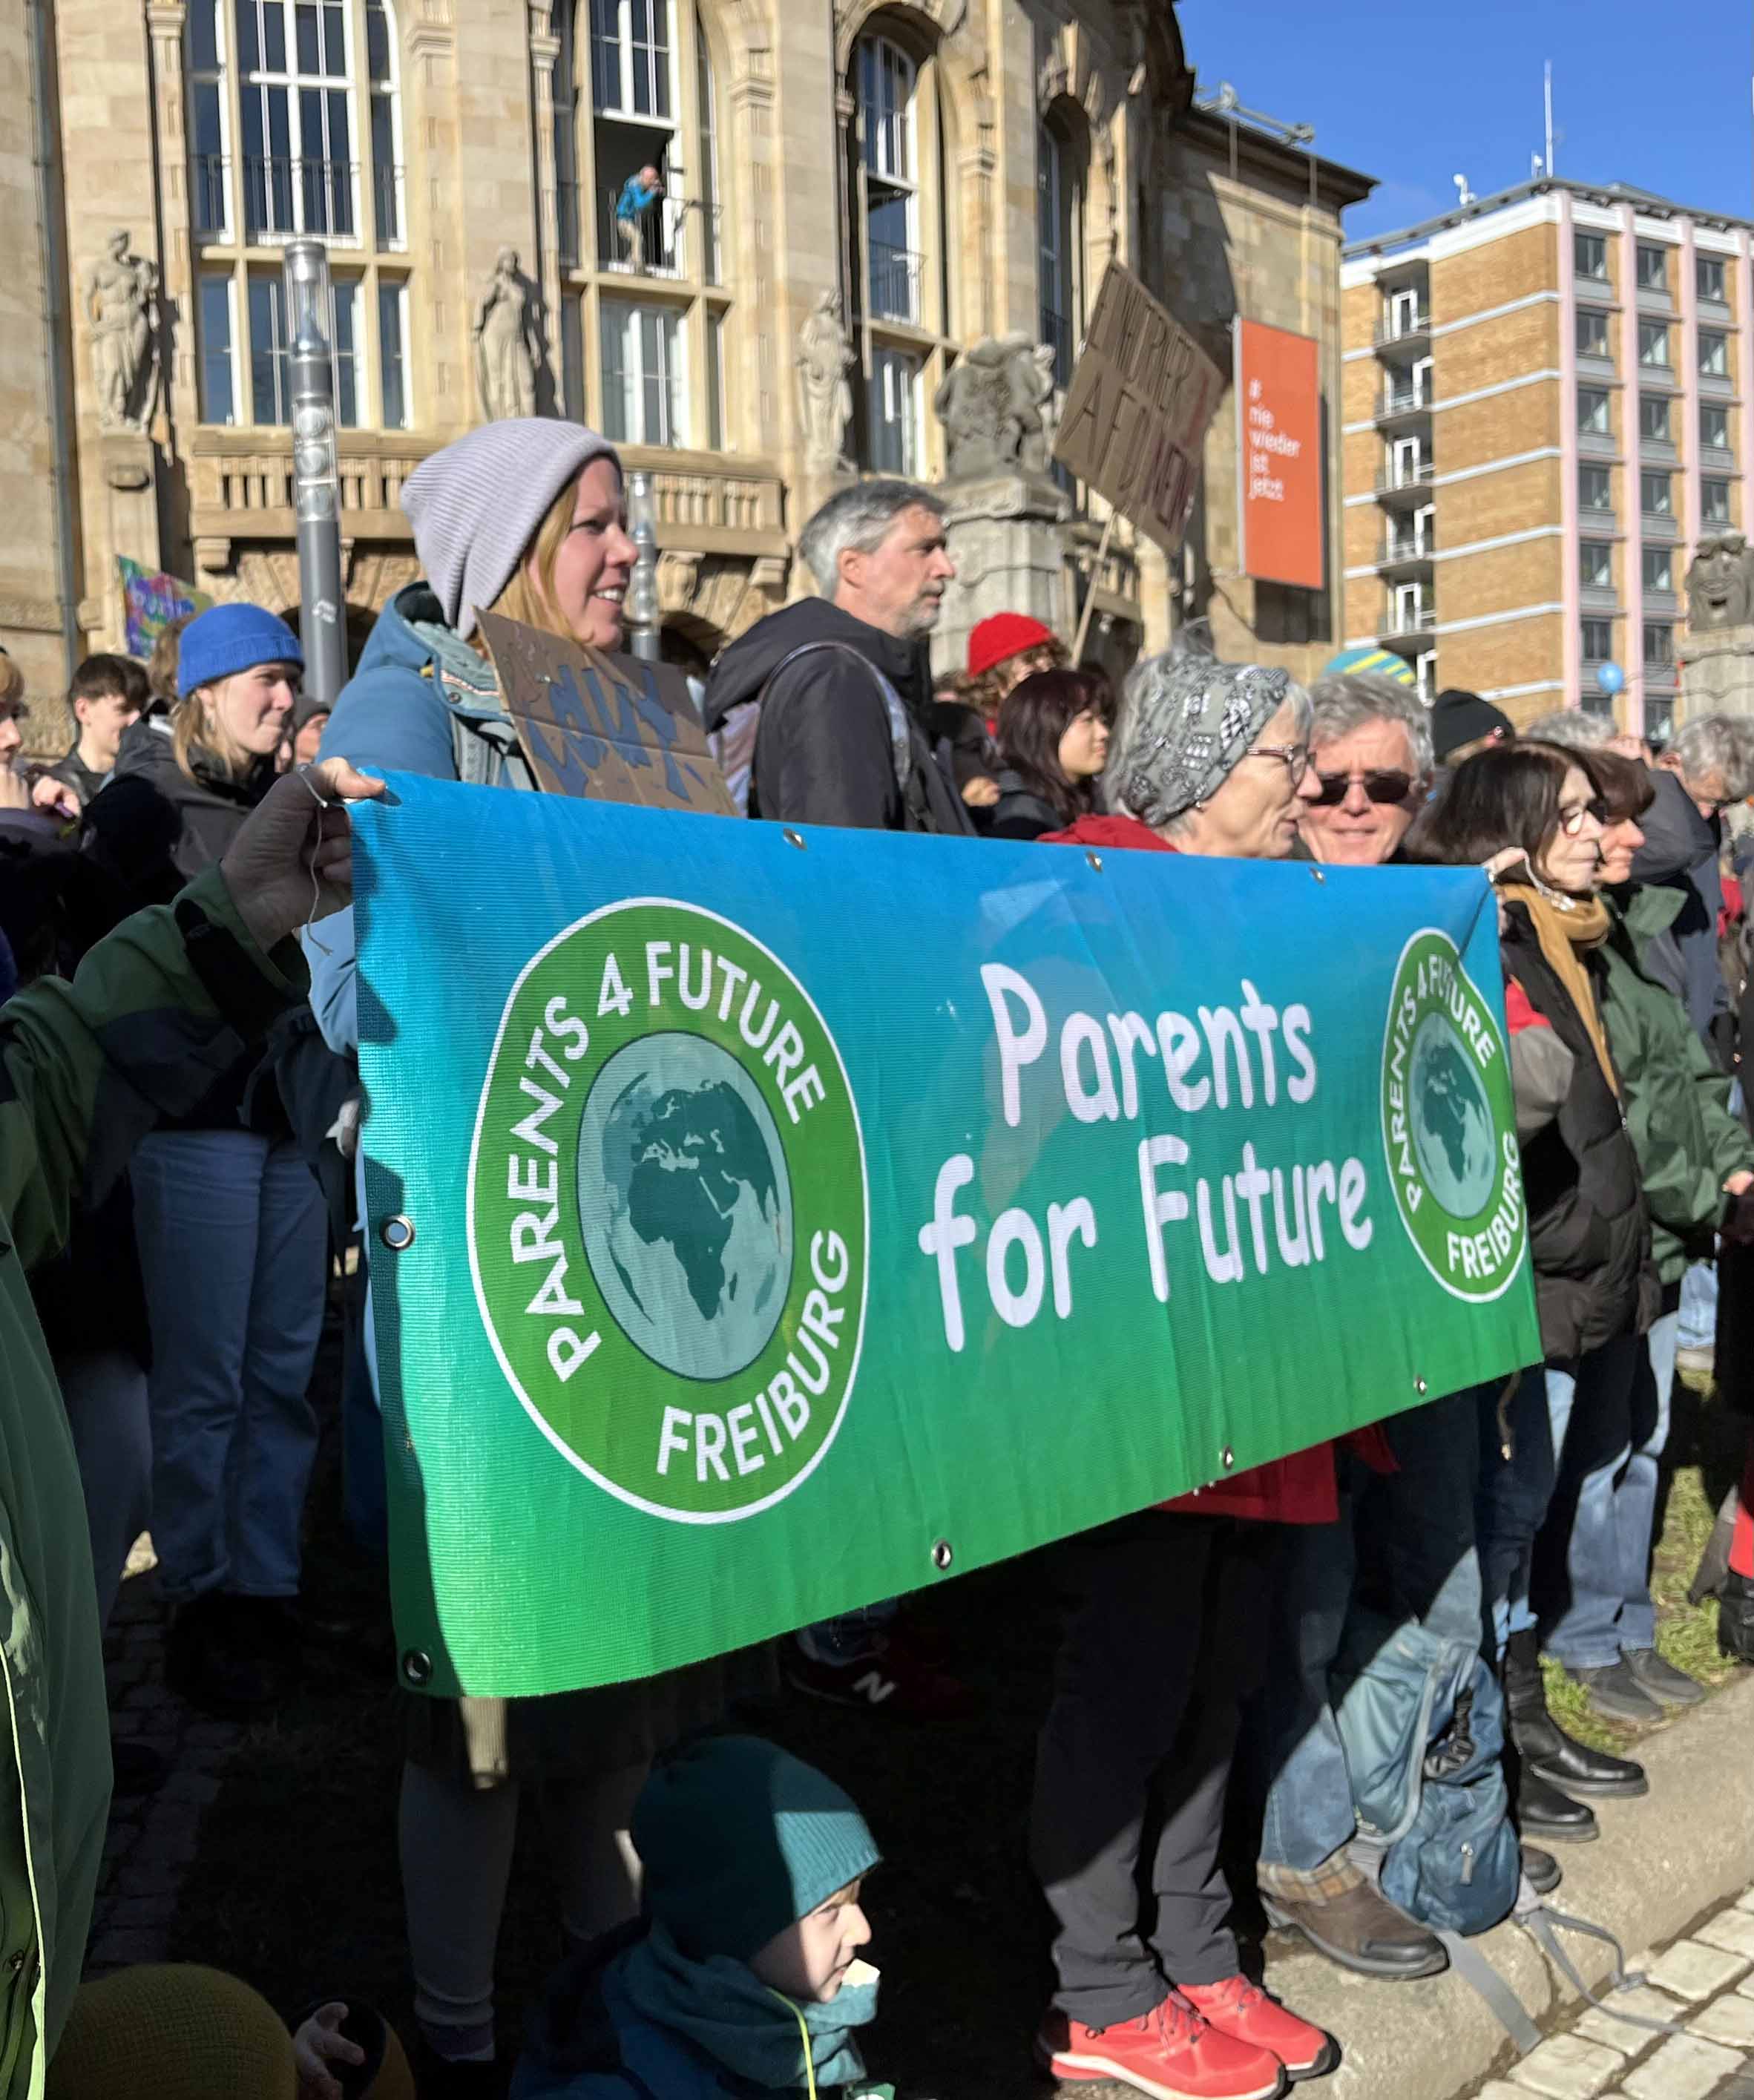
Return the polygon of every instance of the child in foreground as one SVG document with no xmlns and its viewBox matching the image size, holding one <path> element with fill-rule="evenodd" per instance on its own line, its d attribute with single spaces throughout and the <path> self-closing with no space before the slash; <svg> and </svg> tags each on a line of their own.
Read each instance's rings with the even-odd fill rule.
<svg viewBox="0 0 1754 2100">
<path fill-rule="evenodd" d="M 853 1802 L 827 1777 L 771 1744 L 751 1736 L 716 1736 L 696 1744 L 655 1769 L 635 1807 L 630 1833 L 643 1866 L 646 1920 L 581 1952 L 557 1974 L 532 2023 L 530 2043 L 512 2085 L 512 2100 L 719 2100 L 773 2093 L 876 2095 L 891 2089 L 867 2085 L 854 2032 L 875 2016 L 878 1973 L 858 1957 L 871 1935 L 858 1900 L 862 1878 L 880 1856 Z"/>
</svg>

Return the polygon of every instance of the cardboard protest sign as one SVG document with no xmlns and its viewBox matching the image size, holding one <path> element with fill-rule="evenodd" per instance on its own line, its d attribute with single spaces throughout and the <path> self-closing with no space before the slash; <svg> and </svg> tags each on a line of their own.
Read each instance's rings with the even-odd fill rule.
<svg viewBox="0 0 1754 2100">
<path fill-rule="evenodd" d="M 1172 555 L 1179 550 L 1199 479 L 1203 440 L 1225 384 L 1223 374 L 1170 314 L 1122 266 L 1111 262 L 1104 276 L 1082 351 L 1074 370 L 1054 446 L 1054 457 Z"/>
<path fill-rule="evenodd" d="M 734 816 L 738 814 L 716 761 L 713 759 L 683 676 L 676 668 L 601 651 L 485 612 L 478 620 L 500 677 L 502 693 L 538 786 L 548 794 Z"/>
<path fill-rule="evenodd" d="M 534 1695 L 645 1676 L 984 1566 L 1539 1359 L 1492 894 L 1476 869 L 1307 870 L 1267 863 L 744 823 L 390 775 L 391 797 L 354 808 L 365 1188 L 376 1349 L 390 1463 L 392 1582 L 403 1683 L 432 1692 Z"/>
</svg>

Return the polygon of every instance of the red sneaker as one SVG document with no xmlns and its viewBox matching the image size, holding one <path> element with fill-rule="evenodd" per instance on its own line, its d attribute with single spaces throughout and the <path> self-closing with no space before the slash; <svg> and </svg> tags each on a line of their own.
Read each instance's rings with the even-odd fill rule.
<svg viewBox="0 0 1754 2100">
<path fill-rule="evenodd" d="M 1271 2100 L 1282 2091 L 1285 2076 L 1280 2061 L 1271 2050 L 1219 2032 L 1174 1991 L 1153 2011 L 1135 2020 L 1095 2030 L 1051 2008 L 1035 2040 L 1036 2054 L 1052 2076 L 1064 2083 L 1117 2080 L 1158 2100 Z"/>
<path fill-rule="evenodd" d="M 1236 1975 L 1206 1987 L 1179 1986 L 1199 2014 L 1218 2032 L 1271 2052 L 1283 2063 L 1288 2078 L 1293 2082 L 1323 2076 L 1334 2069 L 1339 2056 L 1337 2043 L 1323 2031 L 1299 2018 L 1243 1976 Z"/>
</svg>

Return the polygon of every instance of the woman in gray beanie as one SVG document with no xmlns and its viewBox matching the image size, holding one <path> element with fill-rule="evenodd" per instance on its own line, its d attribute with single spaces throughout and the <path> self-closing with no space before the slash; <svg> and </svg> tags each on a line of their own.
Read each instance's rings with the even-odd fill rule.
<svg viewBox="0 0 1754 2100">
<path fill-rule="evenodd" d="M 1333 1459 L 1326 1445 L 1232 1477 L 1070 1542 L 1064 1567 L 1072 1603 L 1038 1758 L 1032 1819 L 1033 1860 L 1059 1925 L 1053 1949 L 1057 1986 L 1035 2045 L 1042 2065 L 1064 2080 L 1107 2077 L 1152 2092 L 1255 2095 L 1330 2069 L 1338 2054 L 1330 2037 L 1272 1999 L 1242 1974 L 1219 1853 L 1230 1770 L 1244 1699 L 1254 1689 L 1262 1646 L 1254 1631 L 1266 1601 L 1279 1525 L 1332 1522 L 1338 1513 Z M 1145 659 L 1129 674 L 1102 781 L 1109 814 L 1087 816 L 1045 842 L 1249 859 L 1284 859 L 1291 849 L 1302 801 L 1318 787 L 1310 765 L 1311 700 L 1285 672 L 1188 653 Z"/>
<path fill-rule="evenodd" d="M 348 751 L 359 766 L 528 791 L 535 788 L 478 632 L 478 614 L 491 611 L 580 643 L 613 651 L 623 642 L 623 600 L 636 551 L 626 530 L 621 464 L 607 440 L 577 424 L 530 417 L 487 423 L 424 461 L 403 492 L 423 573 L 384 611 L 324 733 L 323 755 Z M 421 2054 L 420 2091 L 440 2096 L 496 2091 L 493 1958 L 511 1864 L 519 1797 L 528 1781 L 540 1794 L 569 1935 L 581 1943 L 633 1916 L 637 1899 L 627 1823 L 653 1754 L 722 1712 L 726 1670 L 716 1662 L 646 1683 L 558 1697 L 513 1701 L 411 1699 L 400 1815 L 401 1859 Z M 323 922 L 320 942 L 308 942 L 312 1008 L 330 1048 L 354 1056 L 358 1040 L 351 911 Z M 362 1440 L 381 1454 L 380 1432 Z"/>
</svg>

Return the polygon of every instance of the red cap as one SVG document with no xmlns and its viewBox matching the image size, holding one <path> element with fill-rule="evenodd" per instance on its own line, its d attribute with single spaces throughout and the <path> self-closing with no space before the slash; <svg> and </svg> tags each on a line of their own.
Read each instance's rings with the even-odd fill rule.
<svg viewBox="0 0 1754 2100">
<path fill-rule="evenodd" d="M 1003 613 L 984 619 L 971 632 L 968 642 L 967 674 L 976 677 L 1029 649 L 1054 642 L 1056 638 L 1050 629 L 1029 615 L 1015 613 Z"/>
</svg>

